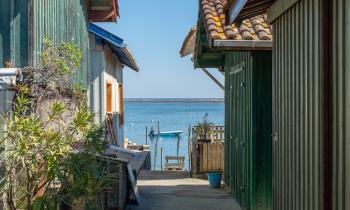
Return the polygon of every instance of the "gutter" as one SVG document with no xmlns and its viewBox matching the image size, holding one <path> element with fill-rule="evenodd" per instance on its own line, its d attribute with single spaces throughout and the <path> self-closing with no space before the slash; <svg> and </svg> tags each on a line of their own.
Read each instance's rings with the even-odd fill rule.
<svg viewBox="0 0 350 210">
<path fill-rule="evenodd" d="M 213 47 L 218 48 L 225 48 L 241 50 L 272 50 L 273 42 L 272 40 L 213 40 L 212 45 L 213 43 Z"/>
</svg>

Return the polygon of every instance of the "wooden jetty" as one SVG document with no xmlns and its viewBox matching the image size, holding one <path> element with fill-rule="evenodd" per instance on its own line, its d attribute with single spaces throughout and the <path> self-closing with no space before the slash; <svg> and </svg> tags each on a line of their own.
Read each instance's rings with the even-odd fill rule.
<svg viewBox="0 0 350 210">
<path fill-rule="evenodd" d="M 165 159 L 166 163 L 165 164 L 165 170 L 168 171 L 183 171 L 184 169 L 184 165 L 185 157 L 183 156 L 166 156 Z"/>
</svg>

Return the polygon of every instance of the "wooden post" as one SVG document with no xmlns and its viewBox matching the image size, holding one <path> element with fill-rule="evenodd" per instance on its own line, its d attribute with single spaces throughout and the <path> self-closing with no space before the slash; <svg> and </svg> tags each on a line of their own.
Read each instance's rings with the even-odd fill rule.
<svg viewBox="0 0 350 210">
<path fill-rule="evenodd" d="M 148 127 L 146 125 L 146 145 L 148 145 Z"/>
<path fill-rule="evenodd" d="M 153 170 L 156 170 L 156 166 L 157 152 L 157 142 L 156 142 L 154 150 L 154 157 Z"/>
<path fill-rule="evenodd" d="M 160 130 L 159 125 L 159 120 L 158 122 L 158 126 L 157 130 L 158 134 L 157 132 L 157 137 L 155 145 L 154 160 L 154 164 L 153 168 L 155 168 L 152 170 L 156 170 L 156 166 L 157 152 L 158 143 Z"/>
<path fill-rule="evenodd" d="M 188 133 L 188 155 L 189 159 L 188 157 L 189 170 L 191 173 L 191 157 L 192 159 L 191 155 L 192 157 L 191 148 L 191 142 L 190 144 L 191 138 L 191 126 L 189 126 Z"/>
<path fill-rule="evenodd" d="M 163 148 L 161 148 L 161 171 L 163 171 Z"/>
<path fill-rule="evenodd" d="M 159 136 L 160 131 L 159 120 L 157 125 L 158 135 L 156 136 Z"/>
<path fill-rule="evenodd" d="M 179 147 L 180 139 L 180 135 L 178 136 L 177 147 L 177 159 L 179 156 Z"/>
</svg>

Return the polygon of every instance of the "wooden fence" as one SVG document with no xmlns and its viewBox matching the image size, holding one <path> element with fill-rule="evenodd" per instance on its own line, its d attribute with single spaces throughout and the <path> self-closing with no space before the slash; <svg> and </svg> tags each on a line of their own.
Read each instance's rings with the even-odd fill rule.
<svg viewBox="0 0 350 210">
<path fill-rule="evenodd" d="M 195 139 L 194 139 L 196 143 L 200 142 L 204 142 L 209 143 L 207 142 L 216 143 L 223 143 L 224 141 L 224 126 L 194 126 L 193 129 Z"/>
<path fill-rule="evenodd" d="M 204 174 L 210 172 L 223 172 L 224 168 L 224 126 L 196 126 L 191 129 L 190 145 L 189 146 L 190 150 L 189 152 L 191 159 L 191 172 L 193 175 Z"/>
<path fill-rule="evenodd" d="M 224 166 L 224 146 L 223 144 L 209 143 L 204 143 L 202 144 L 198 144 L 198 154 L 199 160 L 197 164 L 197 168 L 199 173 L 214 172 L 223 172 Z"/>
</svg>

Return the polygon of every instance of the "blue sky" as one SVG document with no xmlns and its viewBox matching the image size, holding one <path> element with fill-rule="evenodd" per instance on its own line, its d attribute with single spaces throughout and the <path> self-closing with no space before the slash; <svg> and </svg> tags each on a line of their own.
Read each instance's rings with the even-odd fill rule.
<svg viewBox="0 0 350 210">
<path fill-rule="evenodd" d="M 104 23 L 100 25 L 123 39 L 133 53 L 140 67 L 140 72 L 137 73 L 127 68 L 124 71 L 124 93 L 126 98 L 222 98 L 224 94 L 222 90 L 218 87 L 199 69 L 195 71 L 190 56 L 181 59 L 179 52 L 184 38 L 189 31 L 191 27 L 195 25 L 198 17 L 198 0 L 146 0 L 119 0 L 120 14 L 120 18 L 116 24 L 112 23 Z M 223 76 L 213 69 L 212 72 L 223 82 Z"/>
</svg>

